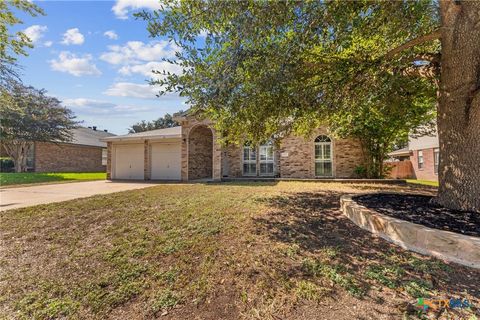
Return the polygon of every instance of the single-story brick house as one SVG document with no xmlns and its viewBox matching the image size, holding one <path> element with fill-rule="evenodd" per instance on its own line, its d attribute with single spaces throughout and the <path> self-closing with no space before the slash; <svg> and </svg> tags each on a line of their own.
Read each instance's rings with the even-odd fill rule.
<svg viewBox="0 0 480 320">
<path fill-rule="evenodd" d="M 115 135 L 106 131 L 99 130 L 95 127 L 90 128 L 80 127 L 72 130 L 72 140 L 67 143 L 41 142 L 32 142 L 32 146 L 30 149 L 30 153 L 27 158 L 27 163 L 28 171 L 41 172 L 105 172 L 107 161 L 107 144 L 100 139 L 113 136 Z"/>
<path fill-rule="evenodd" d="M 180 125 L 172 128 L 154 130 L 145 132 L 105 138 L 108 147 L 107 172 L 107 179 L 168 180 L 187 181 L 203 179 L 218 180 L 225 178 L 256 177 L 309 178 L 355 178 L 355 168 L 365 162 L 359 141 L 351 139 L 334 139 L 325 128 L 318 128 L 310 139 L 293 136 L 284 137 L 278 144 L 271 143 L 254 147 L 247 145 L 242 146 L 234 145 L 222 146 L 218 140 L 218 134 L 211 126 L 211 122 L 207 120 L 199 120 L 192 116 L 184 115 L 176 118 Z"/>
</svg>

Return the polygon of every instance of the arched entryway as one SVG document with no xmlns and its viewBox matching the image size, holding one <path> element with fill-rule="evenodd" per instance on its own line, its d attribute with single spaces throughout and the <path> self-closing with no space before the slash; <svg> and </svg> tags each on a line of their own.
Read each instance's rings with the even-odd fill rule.
<svg viewBox="0 0 480 320">
<path fill-rule="evenodd" d="M 191 129 L 188 140 L 188 180 L 207 179 L 213 179 L 213 134 L 211 129 L 204 125 L 200 125 Z"/>
</svg>

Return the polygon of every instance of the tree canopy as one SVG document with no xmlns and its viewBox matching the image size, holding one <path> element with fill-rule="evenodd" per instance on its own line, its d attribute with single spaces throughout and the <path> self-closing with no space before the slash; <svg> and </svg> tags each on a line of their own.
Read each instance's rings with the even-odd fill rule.
<svg viewBox="0 0 480 320">
<path fill-rule="evenodd" d="M 174 120 L 175 113 L 173 116 L 168 113 L 167 112 L 164 116 L 152 121 L 147 121 L 143 120 L 139 122 L 136 123 L 129 128 L 129 133 L 135 133 L 147 131 L 156 129 L 160 129 L 174 127 L 179 125 L 179 123 Z M 180 111 L 177 113 L 181 113 L 184 111 Z"/>
<path fill-rule="evenodd" d="M 360 138 L 367 150 L 368 163 L 376 162 L 377 166 L 369 169 L 373 176 L 381 176 L 383 159 L 396 141 L 405 141 L 409 131 L 420 125 L 430 124 L 435 116 L 435 85 L 438 81 L 438 42 L 398 53 L 390 51 L 414 36 L 430 32 L 439 24 L 436 8 L 430 1 L 401 2 L 343 1 L 307 1 L 297 2 L 275 1 L 243 1 L 232 3 L 217 1 L 183 1 L 168 3 L 164 10 L 151 14 L 145 12 L 139 15 L 149 21 L 149 30 L 152 36 L 167 35 L 182 48 L 174 62 L 184 68 L 183 74 L 163 74 L 164 78 L 153 82 L 161 86 L 164 91 L 176 91 L 188 98 L 191 105 L 213 120 L 229 142 L 244 139 L 257 143 L 275 136 L 282 136 L 291 132 L 306 134 L 320 125 L 328 125 L 333 133 L 344 137 L 348 136 Z M 388 59 L 389 55 L 400 55 L 400 59 Z"/>
<path fill-rule="evenodd" d="M 436 8 L 430 1 L 375 2 L 369 1 L 344 2 L 340 1 L 304 1 L 300 2 L 274 1 L 242 1 L 233 3 L 221 1 L 171 1 L 164 9 L 153 14 L 145 12 L 140 15 L 149 21 L 149 30 L 152 36 L 167 35 L 182 48 L 175 62 L 184 68 L 184 74 L 164 74 L 165 78 L 153 82 L 163 87 L 163 91 L 176 91 L 188 98 L 188 102 L 214 120 L 218 128 L 233 138 L 247 135 L 246 139 L 253 141 L 264 140 L 283 131 L 307 132 L 338 110 L 353 110 L 371 101 L 371 91 L 382 90 L 386 81 L 406 82 L 405 78 L 417 78 L 421 92 L 425 84 L 418 74 L 426 66 L 433 67 L 434 58 L 439 49 L 438 43 L 428 44 L 399 53 L 400 59 L 384 59 L 390 51 L 412 37 L 430 32 L 439 24 Z M 409 94 L 415 94 L 415 84 L 411 84 L 413 91 Z"/>
<path fill-rule="evenodd" d="M 14 33 L 10 31 L 13 26 L 24 23 L 15 15 L 14 10 L 25 12 L 32 16 L 43 15 L 44 11 L 31 1 L 27 0 L 7 0 L 5 1 L 0 1 L 0 84 L 4 85 L 8 83 L 5 81 L 14 77 L 18 77 L 16 70 L 16 56 L 21 55 L 27 55 L 25 48 L 29 48 L 33 47 L 31 40 L 27 36 L 24 32 L 20 31 Z"/>
</svg>

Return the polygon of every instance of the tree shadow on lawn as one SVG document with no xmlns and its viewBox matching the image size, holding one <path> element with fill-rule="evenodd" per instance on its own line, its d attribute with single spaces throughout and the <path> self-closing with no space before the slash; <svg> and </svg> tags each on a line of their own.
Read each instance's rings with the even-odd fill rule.
<svg viewBox="0 0 480 320">
<path fill-rule="evenodd" d="M 272 210 L 268 215 L 255 218 L 256 232 L 265 235 L 274 242 L 298 246 L 302 252 L 301 257 L 305 260 L 298 272 L 305 274 L 305 261 L 316 261 L 316 257 L 321 257 L 328 250 L 336 252 L 330 260 L 319 258 L 320 264 L 319 275 L 328 277 L 329 270 L 343 270 L 344 275 L 353 277 L 355 283 L 359 285 L 364 294 L 361 298 L 370 298 L 377 304 L 384 304 L 387 291 L 406 301 L 414 301 L 417 297 L 448 298 L 468 298 L 478 308 L 480 300 L 480 270 L 465 267 L 452 263 L 445 263 L 437 259 L 423 256 L 402 249 L 360 228 L 343 215 L 340 209 L 340 196 L 344 193 L 333 191 L 293 193 L 262 199 Z M 381 189 L 370 186 L 353 186 L 361 192 Z"/>
</svg>

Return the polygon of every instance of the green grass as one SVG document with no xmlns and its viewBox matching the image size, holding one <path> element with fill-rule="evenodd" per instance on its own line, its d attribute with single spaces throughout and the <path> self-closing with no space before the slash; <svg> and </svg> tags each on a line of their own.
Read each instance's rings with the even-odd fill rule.
<svg viewBox="0 0 480 320">
<path fill-rule="evenodd" d="M 0 173 L 0 186 L 7 186 L 27 184 L 71 181 L 105 180 L 106 178 L 106 173 L 102 172 L 96 172 L 92 173 Z"/>
<path fill-rule="evenodd" d="M 422 180 L 412 179 L 406 179 L 407 183 L 418 184 L 427 186 L 431 186 L 438 187 L 440 182 L 436 181 Z"/>
<path fill-rule="evenodd" d="M 451 295 L 480 277 L 480 273 L 473 273 L 462 281 L 466 269 L 453 266 L 450 271 L 434 259 L 427 259 L 392 246 L 359 229 L 342 217 L 338 209 L 339 195 L 365 192 L 366 187 L 374 190 L 409 191 L 406 186 L 289 182 L 267 183 L 244 183 L 216 184 L 161 184 L 154 187 L 0 212 L 0 319 L 52 319 L 155 318 L 166 312 L 171 319 L 189 319 L 194 315 L 200 319 L 298 319 L 290 313 L 296 307 L 318 313 L 338 307 L 351 308 L 352 300 L 370 312 L 364 318 L 375 318 L 376 301 L 383 298 L 382 306 L 393 315 L 396 293 L 385 291 L 399 291 L 405 300 L 434 293 L 439 296 Z M 461 292 L 462 296 L 477 304 L 478 300 Z M 442 289 L 438 288 L 437 281 L 442 281 Z M 454 281 L 448 278 L 450 274 L 455 275 Z"/>
</svg>

